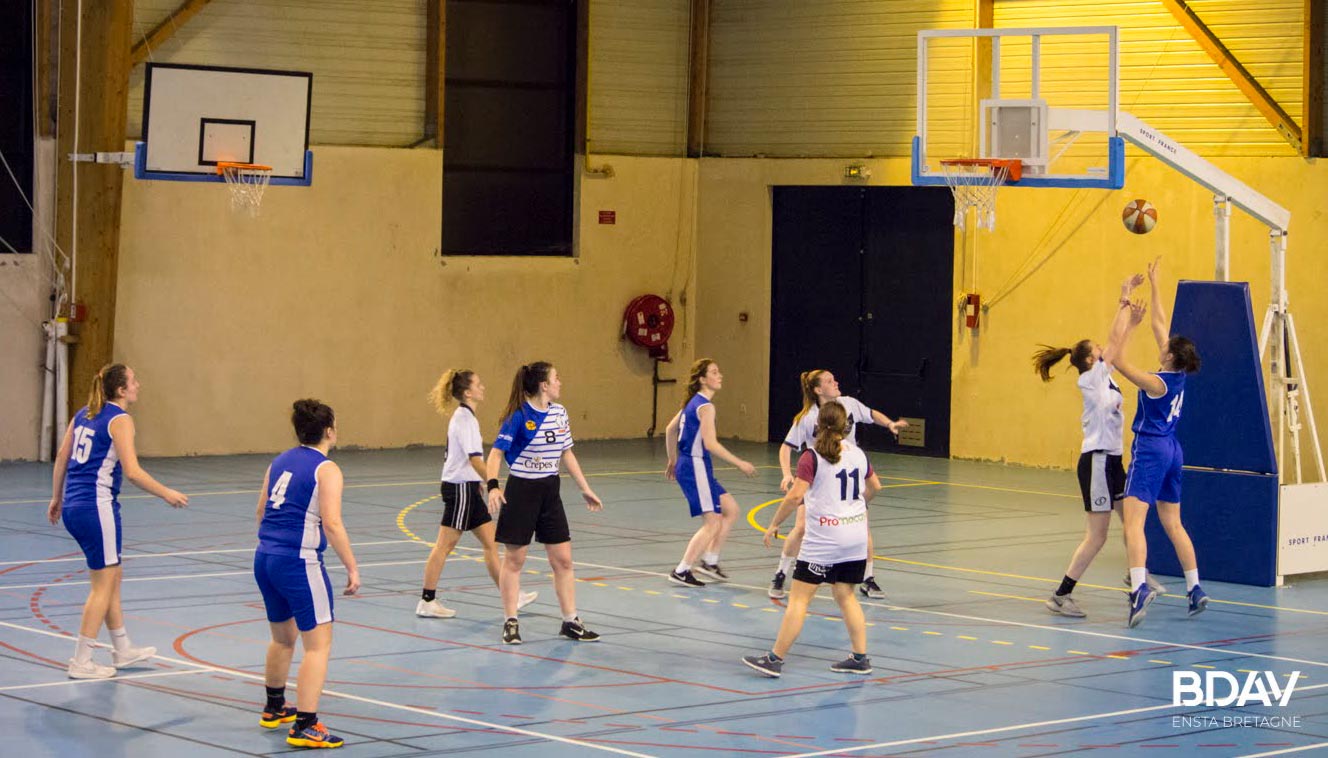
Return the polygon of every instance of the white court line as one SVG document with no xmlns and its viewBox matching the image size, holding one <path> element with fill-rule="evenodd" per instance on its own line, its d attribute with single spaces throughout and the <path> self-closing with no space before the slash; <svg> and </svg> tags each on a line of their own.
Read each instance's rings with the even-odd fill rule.
<svg viewBox="0 0 1328 758">
<path fill-rule="evenodd" d="M 1328 747 L 1328 742 L 1322 742 L 1309 745 L 1279 750 L 1241 756 L 1240 758 L 1263 758 L 1267 756 L 1273 756 L 1308 751 Z"/>
<path fill-rule="evenodd" d="M 106 682 L 127 681 L 174 676 L 203 674 L 208 672 L 201 669 L 186 671 L 172 671 L 133 675 L 119 676 L 102 679 L 68 679 L 60 681 L 23 685 L 5 686 L 0 688 L 0 692 L 73 685 L 82 685 Z"/>
<path fill-rule="evenodd" d="M 374 699 L 323 688 L 322 695 L 339 698 L 476 726 L 484 727 L 488 729 L 558 742 L 601 751 L 640 758 L 656 758 L 650 755 L 520 728 L 462 717 L 436 711 Z M 155 659 L 198 669 L 193 673 L 213 672 L 233 677 L 264 682 L 265 676 L 217 667 L 191 661 L 158 655 Z M 56 638 L 68 641 L 66 636 L 53 632 L 0 621 L 0 626 Z M 297 689 L 296 683 L 288 681 L 286 687 Z M 104 681 L 117 681 L 113 678 Z"/>
<path fill-rule="evenodd" d="M 122 583 L 155 581 L 199 578 L 209 578 L 248 575 L 252 576 L 252 569 L 234 570 L 236 571 L 181 574 L 162 576 L 138 577 L 126 577 L 121 579 Z M 78 581 L 38 583 L 19 585 L 0 585 L 0 591 L 20 589 L 49 588 L 72 586 L 89 585 L 91 581 L 82 580 Z M 383 562 L 360 563 L 359 568 L 417 564 L 427 562 L 421 559 L 414 560 Z"/>
<path fill-rule="evenodd" d="M 256 545 L 244 548 L 197 551 L 187 551 L 167 553 L 145 553 L 125 554 L 121 557 L 126 560 L 133 559 L 175 557 L 184 557 L 202 555 L 244 552 L 254 552 Z M 0 566 L 56 563 L 80 561 L 86 561 L 84 556 L 64 558 L 6 561 L 0 562 Z M 356 547 L 413 542 L 409 539 L 399 539 L 353 543 L 351 547 Z"/>
<path fill-rule="evenodd" d="M 1006 726 L 886 742 L 789 755 L 783 758 L 812 758 L 818 756 L 835 755 L 928 742 L 965 738 L 975 736 L 997 734 L 1007 732 L 1130 715 L 1184 707 L 1169 704 L 1094 714 L 1089 715 Z M 1297 688 L 1297 692 L 1328 687 L 1328 683 L 1306 687 Z M 1295 750 L 1305 750 L 1314 746 L 1307 746 Z M 1274 755 L 1278 753 L 1266 753 L 1260 755 Z"/>
</svg>

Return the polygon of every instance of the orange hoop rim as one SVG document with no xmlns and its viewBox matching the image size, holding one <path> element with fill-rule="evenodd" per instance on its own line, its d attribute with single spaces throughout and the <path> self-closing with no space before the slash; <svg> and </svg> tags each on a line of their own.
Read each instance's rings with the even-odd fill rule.
<svg viewBox="0 0 1328 758">
<path fill-rule="evenodd" d="M 227 162 L 224 161 L 216 163 L 216 174 L 224 174 L 225 170 L 229 168 L 239 170 L 262 171 L 272 172 L 272 167 L 267 165 L 235 162 Z"/>
<path fill-rule="evenodd" d="M 1020 180 L 1022 172 L 1022 161 L 1017 159 L 972 158 L 952 158 L 939 160 L 939 163 L 944 166 L 983 166 L 995 169 L 1004 168 L 1007 176 L 1007 180 L 1016 182 Z"/>
</svg>

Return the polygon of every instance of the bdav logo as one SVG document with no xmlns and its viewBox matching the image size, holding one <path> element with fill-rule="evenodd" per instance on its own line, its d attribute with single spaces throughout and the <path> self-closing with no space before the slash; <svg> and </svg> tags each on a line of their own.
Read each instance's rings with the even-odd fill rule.
<svg viewBox="0 0 1328 758">
<path fill-rule="evenodd" d="M 1239 708 L 1254 703 L 1270 707 L 1275 701 L 1278 706 L 1287 706 L 1301 674 L 1298 670 L 1290 675 L 1284 687 L 1279 684 L 1276 674 L 1272 672 L 1248 672 L 1243 685 L 1235 675 L 1220 671 L 1208 671 L 1202 676 L 1196 671 L 1173 671 L 1173 706 L 1226 706 L 1234 704 Z"/>
</svg>

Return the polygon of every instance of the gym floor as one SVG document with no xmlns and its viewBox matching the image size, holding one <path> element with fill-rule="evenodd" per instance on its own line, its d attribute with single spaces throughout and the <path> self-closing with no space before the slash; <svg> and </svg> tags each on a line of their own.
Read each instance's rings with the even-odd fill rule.
<svg viewBox="0 0 1328 758">
<path fill-rule="evenodd" d="M 1125 628 L 1124 561 L 1119 526 L 1075 593 L 1088 619 L 1054 617 L 1043 608 L 1083 531 L 1082 507 L 1073 473 L 894 455 L 871 455 L 887 488 L 870 507 L 879 579 L 889 599 L 864 602 L 873 675 L 857 678 L 828 671 L 847 651 L 847 635 L 823 589 L 779 680 L 763 678 L 740 664 L 740 655 L 767 650 L 782 614 L 764 592 L 778 552 L 763 547 L 755 524 L 769 521 L 778 493 L 777 446 L 734 442 L 731 449 L 761 466 L 754 480 L 722 467 L 717 474 L 745 510 L 722 557 L 733 581 L 690 590 L 665 581 L 694 527 L 677 486 L 664 478 L 662 441 L 580 442 L 577 455 L 607 508 L 591 515 L 564 479 L 576 561 L 578 610 L 603 641 L 579 644 L 557 636 L 558 611 L 542 550 L 532 548 L 524 587 L 541 595 L 523 614 L 523 646 L 500 644 L 501 609 L 472 537 L 465 537 L 445 568 L 439 597 L 460 612 L 451 620 L 414 617 L 427 543 L 437 534 L 439 449 L 334 452 L 346 475 L 345 515 L 365 585 L 356 598 L 337 597 L 334 653 L 319 715 L 353 756 L 497 755 L 566 756 L 1052 755 L 1100 749 L 1111 755 L 1277 755 L 1328 746 L 1328 581 L 1309 577 L 1278 589 L 1204 583 L 1214 600 L 1205 614 L 1188 619 L 1182 579 L 1158 577 L 1168 588 L 1136 630 Z M 191 495 L 190 507 L 175 512 L 127 484 L 122 494 L 126 557 L 123 606 L 134 642 L 160 649 L 152 664 L 104 681 L 68 681 L 64 672 L 87 588 L 86 566 L 73 539 L 43 518 L 51 484 L 48 465 L 0 465 L 0 728 L 8 756 L 269 754 L 289 752 L 280 733 L 257 727 L 267 626 L 251 571 L 256 493 L 269 455 L 148 460 L 145 467 L 162 481 Z M 1173 706 L 1172 672 L 1274 673 L 1284 685 L 1300 672 L 1288 706 Z M 339 587 L 345 576 L 329 550 L 329 572 Z"/>
</svg>

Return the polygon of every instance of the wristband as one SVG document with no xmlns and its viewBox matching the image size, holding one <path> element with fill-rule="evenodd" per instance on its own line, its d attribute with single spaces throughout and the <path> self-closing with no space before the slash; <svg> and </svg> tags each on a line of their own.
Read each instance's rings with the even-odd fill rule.
<svg viewBox="0 0 1328 758">
<path fill-rule="evenodd" d="M 491 491 L 495 490 L 500 488 L 499 480 L 495 478 L 487 480 L 487 490 L 491 492 Z"/>
</svg>

